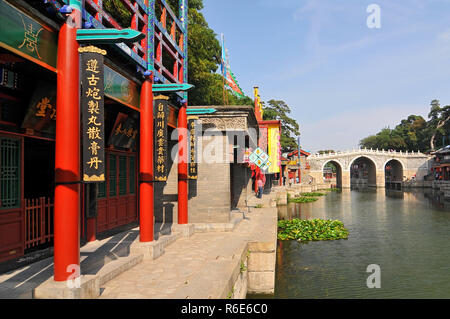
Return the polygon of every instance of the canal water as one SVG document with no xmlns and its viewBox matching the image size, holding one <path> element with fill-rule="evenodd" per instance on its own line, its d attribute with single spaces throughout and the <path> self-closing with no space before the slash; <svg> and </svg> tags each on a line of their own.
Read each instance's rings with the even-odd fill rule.
<svg viewBox="0 0 450 319">
<path fill-rule="evenodd" d="M 344 190 L 340 192 L 333 192 L 313 203 L 303 204 L 292 204 L 279 208 L 279 219 L 290 219 L 294 218 L 309 219 L 317 218 L 341 220 L 349 231 L 349 240 L 300 243 L 296 241 L 278 241 L 275 294 L 272 298 L 430 298 L 450 298 L 450 203 L 429 191 L 417 191 L 405 192 L 367 189 L 365 190 Z M 372 264 L 379 265 L 381 274 L 381 288 L 367 288 L 367 280 L 372 273 L 367 272 L 367 267 Z"/>
</svg>

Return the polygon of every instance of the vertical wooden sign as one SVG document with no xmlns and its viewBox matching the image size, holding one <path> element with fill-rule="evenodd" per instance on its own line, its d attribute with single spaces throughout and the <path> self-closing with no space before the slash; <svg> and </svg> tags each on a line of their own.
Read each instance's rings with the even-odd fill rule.
<svg viewBox="0 0 450 319">
<path fill-rule="evenodd" d="M 154 136 L 155 143 L 154 152 L 155 152 L 154 157 L 155 161 L 154 166 L 154 181 L 167 181 L 168 171 L 167 165 L 168 163 L 168 131 L 167 126 L 169 113 L 168 102 L 169 97 L 160 95 L 155 97 L 154 96 L 155 106 Z"/>
<path fill-rule="evenodd" d="M 83 176 L 83 182 L 88 183 L 105 181 L 105 145 L 104 112 L 104 71 L 103 62 L 106 51 L 93 46 L 79 47 L 81 66 L 81 86 L 82 140 Z"/>
<path fill-rule="evenodd" d="M 198 140 L 197 128 L 196 123 L 198 119 L 198 117 L 188 117 L 189 144 L 189 151 L 190 149 L 189 157 L 188 174 L 188 178 L 191 179 L 196 180 L 198 177 L 197 153 L 197 138 Z"/>
</svg>

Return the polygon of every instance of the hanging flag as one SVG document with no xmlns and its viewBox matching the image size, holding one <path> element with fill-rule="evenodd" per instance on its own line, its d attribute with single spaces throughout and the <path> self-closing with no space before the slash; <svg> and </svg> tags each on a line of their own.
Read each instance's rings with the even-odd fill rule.
<svg viewBox="0 0 450 319">
<path fill-rule="evenodd" d="M 221 73 L 225 80 L 225 84 L 232 90 L 232 93 L 241 98 L 245 96 L 237 81 L 234 75 L 231 71 L 228 56 L 227 51 L 225 48 L 224 37 L 223 33 L 221 36 L 222 44 L 222 48 L 221 69 Z"/>
<path fill-rule="evenodd" d="M 221 40 L 222 46 L 221 44 L 222 49 L 221 58 L 221 72 L 223 77 L 226 78 L 226 73 L 228 62 L 226 56 L 225 48 L 224 43 L 224 36 L 225 35 L 221 34 Z"/>
</svg>

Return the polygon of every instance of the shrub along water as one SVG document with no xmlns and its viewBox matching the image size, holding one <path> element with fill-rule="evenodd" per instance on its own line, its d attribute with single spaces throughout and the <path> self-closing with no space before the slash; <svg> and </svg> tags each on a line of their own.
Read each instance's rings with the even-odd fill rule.
<svg viewBox="0 0 450 319">
<path fill-rule="evenodd" d="M 312 241 L 347 239 L 349 234 L 348 230 L 344 228 L 344 226 L 342 222 L 338 220 L 326 220 L 318 219 L 308 220 L 295 219 L 291 220 L 280 220 L 278 223 L 278 239 L 283 240 Z"/>
</svg>

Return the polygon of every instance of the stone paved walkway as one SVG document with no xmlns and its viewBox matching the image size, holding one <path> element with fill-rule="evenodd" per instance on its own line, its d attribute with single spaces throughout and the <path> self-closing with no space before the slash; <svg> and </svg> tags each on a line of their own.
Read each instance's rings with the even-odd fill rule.
<svg viewBox="0 0 450 319">
<path fill-rule="evenodd" d="M 198 233 L 189 238 L 181 238 L 166 248 L 164 255 L 153 261 L 144 261 L 105 284 L 100 298 L 142 299 L 151 298 L 163 299 L 167 298 L 190 299 L 226 298 L 230 292 L 226 291 L 233 271 L 240 262 L 242 255 L 246 253 L 247 242 L 273 242 L 276 246 L 276 209 L 270 207 L 268 195 L 263 208 L 254 209 L 249 213 L 245 214 L 246 218 L 231 232 L 220 232 Z"/>
<path fill-rule="evenodd" d="M 254 198 L 249 202 L 250 212 L 244 211 L 245 218 L 231 231 L 198 232 L 189 238 L 182 237 L 181 233 L 170 234 L 164 225 L 156 225 L 158 237 L 171 236 L 175 241 L 165 247 L 165 253 L 157 259 L 150 261 L 142 260 L 142 255 L 131 255 L 129 246 L 138 239 L 139 232 L 138 228 L 127 231 L 99 241 L 89 243 L 81 248 L 81 275 L 100 276 L 110 276 L 113 272 L 126 266 L 127 270 L 113 279 L 100 284 L 101 292 L 100 298 L 175 298 L 179 299 L 190 298 L 227 298 L 238 275 L 245 283 L 240 271 L 240 265 L 250 246 L 255 251 L 248 260 L 254 259 L 259 261 L 267 249 L 273 252 L 276 250 L 276 235 L 277 209 L 270 204 L 272 194 L 259 199 Z M 0 299 L 33 298 L 33 290 L 53 277 L 53 258 L 51 257 L 24 267 L 0 275 Z M 271 282 L 274 270 L 268 273 L 248 270 L 246 276 L 254 275 L 258 282 Z M 231 230 L 231 226 L 199 227 L 199 231 L 214 230 Z M 233 298 L 245 297 L 245 289 L 234 291 Z M 265 261 L 274 266 L 274 253 Z M 264 208 L 254 208 L 258 204 L 263 204 Z"/>
</svg>

